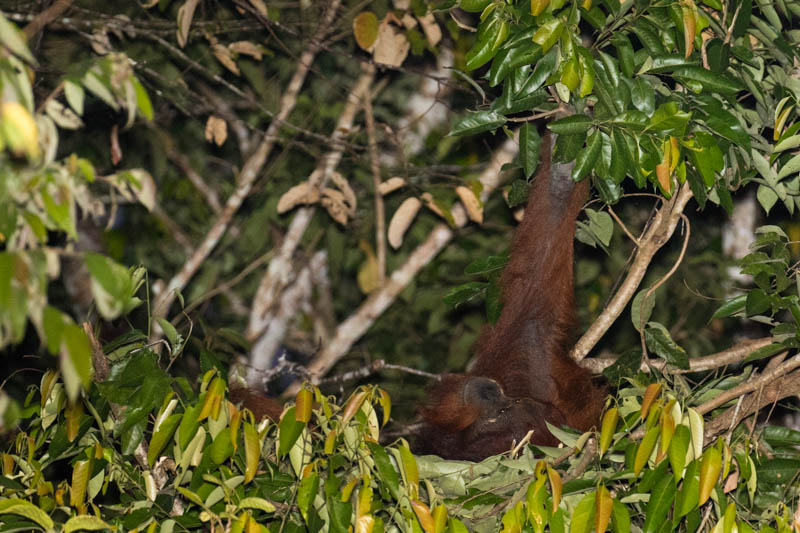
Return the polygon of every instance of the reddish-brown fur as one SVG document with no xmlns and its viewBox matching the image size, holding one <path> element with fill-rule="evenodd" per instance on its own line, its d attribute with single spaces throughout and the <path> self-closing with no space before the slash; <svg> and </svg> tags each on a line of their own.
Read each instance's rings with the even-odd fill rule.
<svg viewBox="0 0 800 533">
<path fill-rule="evenodd" d="M 496 324 L 485 327 L 478 342 L 476 363 L 468 374 L 448 374 L 431 390 L 427 404 L 421 411 L 424 423 L 418 450 L 449 458 L 475 460 L 509 450 L 514 441 L 519 442 L 530 429 L 534 431 L 531 443 L 552 446 L 558 442 L 546 428 L 545 420 L 556 426 L 565 425 L 582 430 L 590 429 L 598 420 L 605 397 L 605 389 L 592 383 L 591 374 L 568 357 L 570 335 L 575 319 L 573 285 L 573 242 L 576 219 L 588 195 L 588 180 L 575 184 L 571 179 L 569 165 L 552 165 L 549 138 L 544 142 L 542 163 L 532 186 L 524 218 L 514 237 L 510 258 L 502 277 L 503 310 Z M 464 393 L 473 379 L 492 379 L 498 387 L 490 402 L 482 395 Z"/>
<path fill-rule="evenodd" d="M 256 393 L 246 388 L 230 388 L 229 395 L 231 401 L 251 410 L 258 421 L 266 417 L 276 421 L 279 419 L 283 409 L 282 405 L 276 400 L 263 394 Z"/>
</svg>

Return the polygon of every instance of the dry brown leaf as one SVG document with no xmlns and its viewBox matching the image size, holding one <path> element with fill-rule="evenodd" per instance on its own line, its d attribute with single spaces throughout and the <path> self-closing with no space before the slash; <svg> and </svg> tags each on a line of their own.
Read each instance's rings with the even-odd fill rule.
<svg viewBox="0 0 800 533">
<path fill-rule="evenodd" d="M 205 139 L 209 142 L 214 142 L 218 147 L 223 145 L 227 137 L 227 123 L 222 118 L 212 115 L 208 119 L 205 128 Z"/>
<path fill-rule="evenodd" d="M 406 13 L 401 20 L 402 25 L 407 29 L 411 29 L 415 28 L 418 24 L 417 20 L 410 14 Z"/>
<path fill-rule="evenodd" d="M 301 204 L 310 204 L 317 203 L 320 199 L 319 191 L 310 187 L 308 182 L 305 181 L 291 188 L 280 197 L 277 209 L 278 214 L 282 214 Z"/>
<path fill-rule="evenodd" d="M 427 208 L 442 218 L 446 219 L 447 218 L 444 213 L 435 202 L 433 197 L 431 193 L 426 192 L 421 195 L 421 199 L 426 207 Z"/>
<path fill-rule="evenodd" d="M 374 44 L 373 58 L 376 62 L 392 66 L 400 66 L 407 56 L 410 48 L 410 44 L 404 34 L 385 20 L 380 25 L 377 38 Z"/>
<path fill-rule="evenodd" d="M 345 197 L 343 193 L 335 189 L 325 188 L 320 203 L 327 210 L 329 214 L 335 221 L 343 226 L 347 224 L 348 218 L 348 209 L 345 203 Z"/>
<path fill-rule="evenodd" d="M 267 17 L 268 13 L 266 3 L 261 0 L 249 0 L 249 2 L 262 16 Z"/>
<path fill-rule="evenodd" d="M 390 222 L 388 232 L 388 241 L 393 248 L 397 249 L 402 245 L 403 241 L 404 235 L 407 230 L 416 216 L 421 206 L 420 200 L 415 197 L 410 197 L 405 200 L 395 212 Z"/>
<path fill-rule="evenodd" d="M 187 0 L 179 7 L 177 17 L 178 24 L 177 35 L 177 41 L 180 48 L 184 47 L 188 40 L 189 31 L 196 7 L 199 3 L 199 0 Z"/>
<path fill-rule="evenodd" d="M 214 55 L 220 62 L 224 66 L 233 73 L 238 76 L 240 72 L 231 52 L 228 48 L 220 44 L 213 44 L 212 48 Z"/>
<path fill-rule="evenodd" d="M 738 470 L 733 471 L 726 479 L 724 483 L 723 489 L 723 493 L 729 493 L 738 487 L 739 474 Z"/>
<path fill-rule="evenodd" d="M 390 178 L 383 182 L 379 184 L 378 189 L 379 194 L 384 196 L 404 186 L 406 182 L 404 178 L 395 176 Z"/>
<path fill-rule="evenodd" d="M 263 47 L 250 41 L 236 41 L 228 45 L 229 50 L 234 53 L 248 55 L 259 61 L 263 58 L 264 52 Z"/>
<path fill-rule="evenodd" d="M 434 17 L 433 13 L 428 13 L 427 15 L 418 18 L 428 43 L 433 47 L 437 45 L 442 40 L 442 32 Z"/>
<path fill-rule="evenodd" d="M 349 217 L 354 217 L 357 204 L 356 197 L 347 180 L 338 172 L 334 171 L 331 175 L 331 180 L 342 192 L 344 196 L 344 202 L 347 207 L 347 212 Z"/>
<path fill-rule="evenodd" d="M 483 209 L 479 200 L 475 195 L 472 190 L 464 186 L 460 186 L 456 188 L 456 193 L 464 206 L 467 212 L 469 219 L 481 225 L 483 221 Z"/>
<path fill-rule="evenodd" d="M 91 37 L 91 46 L 94 52 L 100 55 L 105 55 L 111 52 L 113 50 L 106 28 L 94 31 Z"/>
</svg>

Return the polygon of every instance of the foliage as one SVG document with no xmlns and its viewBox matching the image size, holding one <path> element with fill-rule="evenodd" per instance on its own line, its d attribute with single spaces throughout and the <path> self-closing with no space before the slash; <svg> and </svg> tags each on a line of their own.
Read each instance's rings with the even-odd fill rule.
<svg viewBox="0 0 800 533">
<path fill-rule="evenodd" d="M 797 1 L 501 0 L 345 2 L 328 33 L 312 37 L 309 25 L 325 29 L 323 9 L 258 1 L 203 3 L 187 0 L 118 5 L 89 1 L 52 26 L 71 37 L 30 52 L 18 30 L 0 14 L 0 345 L 15 358 L 36 342 L 59 359 L 59 373 L 51 370 L 16 403 L 0 391 L 3 425 L 17 431 L 2 458 L 1 529 L 295 530 L 376 531 L 606 531 L 791 531 L 797 506 L 800 433 L 791 429 L 739 423 L 797 386 L 797 366 L 798 329 L 797 222 L 781 220 L 800 206 L 800 127 L 797 112 Z M 264 331 L 248 331 L 255 317 L 300 336 L 313 356 L 326 329 L 348 332 L 364 305 L 398 298 L 382 316 L 337 370 L 364 366 L 362 352 L 428 371 L 462 369 L 482 320 L 469 304 L 483 296 L 490 321 L 499 315 L 497 281 L 509 228 L 507 207 L 489 197 L 476 164 L 518 130 L 519 155 L 507 168 L 522 175 L 507 187 L 509 208 L 523 203 L 539 160 L 541 118 L 557 136 L 556 158 L 573 165 L 573 179 L 591 179 L 599 197 L 579 224 L 578 239 L 602 252 L 585 251 L 576 269 L 585 322 L 599 314 L 629 253 L 614 210 L 633 228 L 648 223 L 627 193 L 643 191 L 668 207 L 685 191 L 706 211 L 681 220 L 699 242 L 653 262 L 629 308 L 631 323 L 620 319 L 595 350 L 623 354 L 604 373 L 618 389 L 597 432 L 578 435 L 553 427 L 565 447 L 556 449 L 526 447 L 475 465 L 413 456 L 404 440 L 379 443 L 391 406 L 383 389 L 362 385 L 341 406 L 314 386 L 303 387 L 278 423 L 260 423 L 225 400 L 224 367 L 244 349 L 254 353 Z M 737 293 L 725 285 L 713 205 L 732 212 L 738 191 L 749 186 L 770 218 L 740 264 L 754 284 Z M 451 53 L 458 81 L 426 73 L 443 91 L 437 97 L 462 113 L 450 126 L 435 123 L 412 150 L 397 140 L 399 117 L 412 95 L 417 64 Z M 126 315 L 148 334 L 132 330 L 99 349 L 78 324 L 86 315 L 57 293 L 59 268 L 75 257 L 88 273 L 93 307 L 106 322 Z M 729 346 L 742 323 L 767 327 L 771 342 L 739 358 L 732 371 L 708 377 L 688 372 L 698 356 Z M 315 282 L 312 297 L 289 313 L 256 312 L 262 287 L 273 287 L 281 306 L 321 250 L 328 284 Z M 370 72 L 364 54 L 387 67 L 366 93 L 379 128 L 338 127 L 357 78 Z M 426 268 L 382 280 L 412 263 L 433 232 L 487 219 L 479 231 L 465 231 Z M 79 212 L 102 218 L 104 251 L 72 250 L 81 233 Z M 676 282 L 660 289 L 682 258 L 681 276 L 726 302 L 705 304 L 677 296 Z M 146 264 L 158 298 L 187 297 L 186 311 L 142 308 L 145 268 L 122 266 Z M 388 377 L 408 417 L 423 387 Z M 772 380 L 786 389 L 751 388 L 766 358 L 786 372 Z M 378 214 L 386 205 L 390 251 L 380 249 Z M 636 251 L 665 244 L 670 235 L 633 237 Z M 253 157 L 276 138 L 280 145 L 262 170 Z M 290 83 L 305 66 L 315 74 L 291 98 Z M 392 163 L 366 156 L 377 135 Z M 245 276 L 284 254 L 290 263 L 273 262 L 259 281 Z M 315 47 L 322 57 L 310 66 L 297 60 Z M 99 377 L 97 365 L 107 360 L 111 370 Z"/>
<path fill-rule="evenodd" d="M 565 448 L 523 448 L 513 455 L 492 457 L 479 464 L 413 456 L 402 438 L 386 446 L 377 443 L 392 410 L 387 393 L 374 386 L 359 388 L 341 406 L 314 387 L 302 388 L 279 422 L 259 421 L 227 400 L 221 372 L 212 369 L 202 377 L 196 394 L 186 381 L 172 379 L 158 367 L 156 355 L 148 350 L 133 350 L 113 363 L 109 381 L 96 384 L 75 403 L 69 402 L 57 373 L 48 373 L 24 401 L 24 420 L 11 448 L 2 454 L 0 513 L 7 530 L 96 530 L 199 531 L 203 530 L 378 531 L 388 530 L 437 532 L 474 530 L 535 531 L 630 531 L 631 524 L 645 532 L 669 530 L 694 531 L 702 521 L 720 531 L 792 531 L 791 502 L 797 499 L 796 473 L 800 468 L 800 431 L 768 426 L 755 440 L 743 426 L 727 438 L 714 440 L 704 449 L 704 420 L 697 410 L 698 400 L 712 398 L 735 383 L 715 379 L 688 396 L 634 379 L 620 391 L 618 403 L 606 412 L 599 432 L 579 435 L 553 427 Z"/>
<path fill-rule="evenodd" d="M 77 239 L 79 211 L 85 216 L 102 216 L 105 208 L 92 190 L 102 186 L 114 189 L 126 199 L 137 200 L 152 208 L 155 190 L 151 175 L 139 168 L 98 177 L 91 162 L 74 154 L 60 159 L 56 158 L 59 143 L 58 128 L 74 130 L 83 127 L 82 117 L 87 91 L 114 110 L 127 112 L 127 126 L 131 125 L 138 115 L 152 119 L 152 106 L 146 92 L 134 75 L 128 58 L 123 55 L 112 55 L 90 62 L 63 82 L 35 112 L 30 67 L 36 64 L 20 33 L 0 12 L 0 44 L 12 52 L 0 56 L 0 92 L 2 96 L 0 115 L 0 240 L 3 246 L 0 252 L 0 349 L 23 340 L 28 318 L 33 323 L 41 340 L 52 355 L 59 355 L 66 389 L 71 400 L 75 400 L 81 387 L 88 386 L 90 378 L 90 354 L 88 338 L 82 329 L 61 309 L 48 305 L 48 281 L 59 274 L 61 255 L 70 255 L 70 250 L 50 245 L 50 233 L 63 232 L 70 239 Z M 136 295 L 145 271 L 124 267 L 99 254 L 79 254 L 92 276 L 91 290 L 100 313 L 107 320 L 126 314 L 140 303 Z"/>
</svg>

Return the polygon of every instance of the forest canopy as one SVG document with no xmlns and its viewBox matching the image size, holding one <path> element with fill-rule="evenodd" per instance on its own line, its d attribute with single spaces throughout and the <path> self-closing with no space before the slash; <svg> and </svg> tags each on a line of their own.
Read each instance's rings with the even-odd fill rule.
<svg viewBox="0 0 800 533">
<path fill-rule="evenodd" d="M 426 531 L 755 531 L 800 531 L 800 437 L 797 412 L 800 393 L 800 222 L 799 30 L 800 2 L 793 0 L 411 0 L 375 1 L 150 0 L 138 2 L 0 1 L 0 345 L 6 370 L 0 377 L 0 530 Z M 561 447 L 517 445 L 478 464 L 413 455 L 418 410 L 437 375 L 468 369 L 479 332 L 501 314 L 499 281 L 547 132 L 556 136 L 554 159 L 570 166 L 572 179 L 590 182 L 592 193 L 578 221 L 575 243 L 575 296 L 578 317 L 570 357 L 609 383 L 611 392 L 598 427 L 586 433 L 550 426 Z M 260 420 L 230 400 L 229 388 L 244 385 L 285 402 L 279 421 Z"/>
</svg>

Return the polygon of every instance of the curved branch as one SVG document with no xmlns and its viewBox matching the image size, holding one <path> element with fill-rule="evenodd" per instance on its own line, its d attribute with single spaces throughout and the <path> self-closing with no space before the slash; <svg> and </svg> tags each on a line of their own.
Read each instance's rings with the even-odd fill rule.
<svg viewBox="0 0 800 533">
<path fill-rule="evenodd" d="M 634 295 L 646 272 L 649 265 L 657 251 L 670 239 L 685 207 L 692 195 L 687 181 L 672 198 L 664 203 L 654 216 L 650 225 L 639 240 L 640 244 L 628 275 L 606 308 L 579 340 L 573 348 L 570 355 L 576 362 L 584 359 L 589 352 L 620 315 Z"/>
<path fill-rule="evenodd" d="M 642 363 L 641 371 L 648 372 L 653 369 L 674 374 L 681 374 L 711 370 L 717 368 L 742 361 L 755 351 L 772 343 L 772 337 L 746 340 L 725 350 L 705 356 L 689 359 L 689 369 L 670 368 L 664 360 L 651 361 L 649 365 Z M 581 361 L 580 365 L 596 374 L 600 374 L 606 368 L 615 363 L 617 359 L 607 359 L 592 358 Z"/>
</svg>

